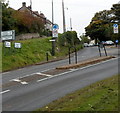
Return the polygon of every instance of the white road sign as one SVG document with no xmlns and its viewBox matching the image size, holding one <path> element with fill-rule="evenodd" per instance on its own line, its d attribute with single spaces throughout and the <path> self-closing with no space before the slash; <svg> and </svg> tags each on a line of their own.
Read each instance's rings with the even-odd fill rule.
<svg viewBox="0 0 120 113">
<path fill-rule="evenodd" d="M 17 48 L 21 48 L 21 43 L 14 43 L 14 47 Z"/>
<path fill-rule="evenodd" d="M 11 42 L 6 41 L 5 43 L 5 47 L 10 48 L 11 46 Z"/>
<path fill-rule="evenodd" d="M 14 40 L 15 38 L 15 30 L 11 30 L 7 31 L 2 31 L 1 34 L 2 41 L 9 40 Z"/>
<path fill-rule="evenodd" d="M 118 29 L 118 24 L 114 24 L 113 27 L 113 31 L 114 33 L 118 33 L 119 32 Z"/>
<path fill-rule="evenodd" d="M 53 37 L 56 38 L 58 37 L 58 29 L 53 29 L 52 34 Z"/>
</svg>

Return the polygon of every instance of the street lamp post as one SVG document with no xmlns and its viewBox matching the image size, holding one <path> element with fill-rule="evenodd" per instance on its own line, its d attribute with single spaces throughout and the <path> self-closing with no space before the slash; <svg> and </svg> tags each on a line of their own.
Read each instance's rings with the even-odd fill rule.
<svg viewBox="0 0 120 113">
<path fill-rule="evenodd" d="M 63 33 L 66 32 L 65 21 L 65 16 L 64 5 L 64 1 L 62 0 L 62 5 L 63 17 Z"/>
</svg>

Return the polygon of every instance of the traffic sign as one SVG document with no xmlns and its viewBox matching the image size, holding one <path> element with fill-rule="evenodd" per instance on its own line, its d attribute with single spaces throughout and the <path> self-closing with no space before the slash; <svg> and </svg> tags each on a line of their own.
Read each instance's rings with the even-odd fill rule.
<svg viewBox="0 0 120 113">
<path fill-rule="evenodd" d="M 12 47 L 11 46 L 11 42 L 6 41 L 5 43 L 5 47 L 8 48 Z"/>
<path fill-rule="evenodd" d="M 14 46 L 16 48 L 21 48 L 21 46 L 22 48 L 21 43 L 15 43 Z"/>
<path fill-rule="evenodd" d="M 2 41 L 4 41 L 7 40 L 5 41 L 10 40 L 14 40 L 15 38 L 15 30 L 10 30 L 8 31 L 2 31 L 1 34 Z"/>
<path fill-rule="evenodd" d="M 117 40 L 114 42 L 118 43 L 120 41 Z"/>
<path fill-rule="evenodd" d="M 56 24 L 54 24 L 53 27 L 53 29 L 59 29 L 59 26 Z"/>
<path fill-rule="evenodd" d="M 58 37 L 58 29 L 53 29 L 52 34 L 53 37 L 56 38 Z"/>
<path fill-rule="evenodd" d="M 118 33 L 118 24 L 114 24 L 113 27 L 113 31 L 114 33 Z"/>
</svg>

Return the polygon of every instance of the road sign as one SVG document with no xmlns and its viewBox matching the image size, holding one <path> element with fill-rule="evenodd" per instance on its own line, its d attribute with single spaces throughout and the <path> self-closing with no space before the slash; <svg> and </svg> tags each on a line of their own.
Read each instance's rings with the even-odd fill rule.
<svg viewBox="0 0 120 113">
<path fill-rule="evenodd" d="M 118 24 L 114 24 L 113 27 L 113 31 L 114 33 L 118 33 Z"/>
<path fill-rule="evenodd" d="M 14 47 L 17 48 L 21 48 L 21 43 L 14 43 Z"/>
<path fill-rule="evenodd" d="M 55 42 L 55 40 L 48 40 L 51 42 Z"/>
<path fill-rule="evenodd" d="M 10 48 L 11 46 L 11 42 L 6 41 L 5 43 L 5 47 Z"/>
<path fill-rule="evenodd" d="M 117 40 L 114 42 L 118 43 L 120 41 Z"/>
<path fill-rule="evenodd" d="M 54 24 L 53 27 L 53 29 L 59 29 L 59 26 L 56 24 Z"/>
<path fill-rule="evenodd" d="M 52 33 L 52 37 L 57 38 L 58 36 L 58 29 L 53 29 Z"/>
<path fill-rule="evenodd" d="M 1 34 L 2 41 L 9 40 L 14 40 L 15 38 L 15 30 L 11 30 L 7 31 L 2 31 Z"/>
</svg>

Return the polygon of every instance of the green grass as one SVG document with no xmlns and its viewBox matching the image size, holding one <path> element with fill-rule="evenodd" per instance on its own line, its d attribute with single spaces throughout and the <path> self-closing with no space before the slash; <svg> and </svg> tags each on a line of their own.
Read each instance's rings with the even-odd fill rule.
<svg viewBox="0 0 120 113">
<path fill-rule="evenodd" d="M 35 113 L 39 113 L 39 111 L 118 111 L 118 76 L 113 76 L 113 77 L 103 80 L 86 87 L 82 89 L 67 95 L 64 97 L 52 102 L 44 107 L 39 109 L 39 110 L 32 112 Z"/>
<path fill-rule="evenodd" d="M 12 47 L 10 48 L 6 48 L 4 47 L 2 51 L 3 51 L 2 58 L 2 71 L 5 71 L 19 68 L 30 65 L 37 63 L 46 61 L 46 52 L 48 52 L 49 54 L 49 60 L 54 59 L 59 57 L 63 57 L 67 55 L 68 53 L 68 48 L 66 47 L 62 47 L 61 50 L 57 50 L 56 48 L 56 54 L 57 55 L 53 56 L 50 54 L 51 52 L 51 48 L 52 46 L 50 41 L 48 41 L 52 38 L 50 37 L 46 38 L 42 38 L 26 40 L 18 41 L 13 41 L 12 43 Z M 22 48 L 20 49 L 15 49 L 14 46 L 14 42 L 20 42 L 22 44 Z M 81 48 L 80 44 L 78 48 Z"/>
</svg>

